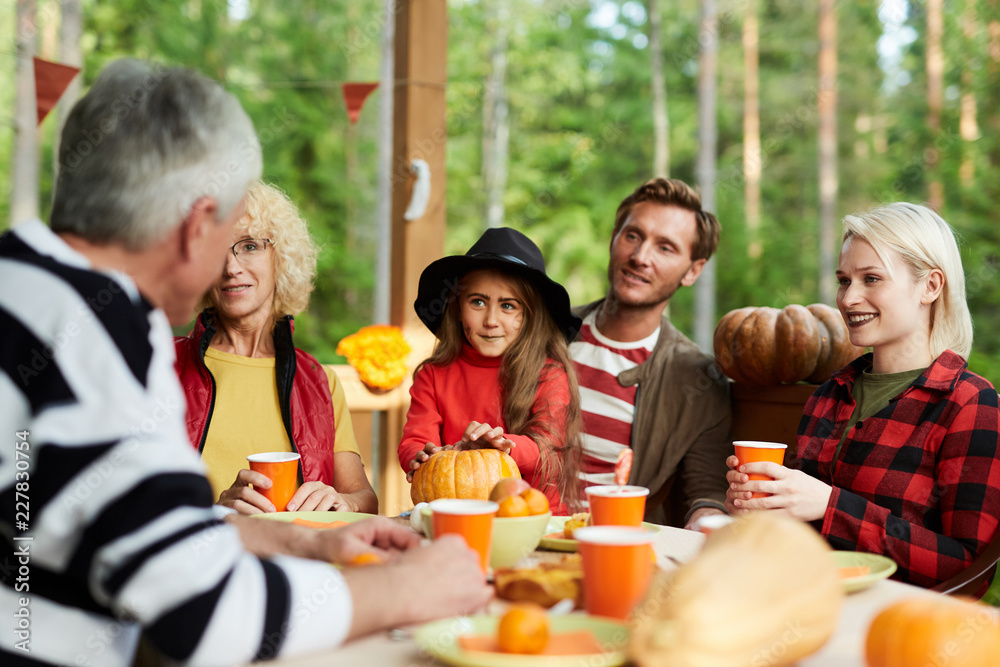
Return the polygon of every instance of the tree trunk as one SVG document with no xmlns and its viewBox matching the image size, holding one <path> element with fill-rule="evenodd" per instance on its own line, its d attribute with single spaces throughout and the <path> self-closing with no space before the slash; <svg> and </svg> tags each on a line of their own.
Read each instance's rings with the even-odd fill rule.
<svg viewBox="0 0 1000 667">
<path fill-rule="evenodd" d="M 83 68 L 82 51 L 80 45 L 80 40 L 82 33 L 82 16 L 80 4 L 80 0 L 62 0 L 59 47 L 59 59 L 62 64 Z M 81 93 L 83 74 L 82 70 L 71 82 L 57 105 L 57 115 L 58 129 L 55 140 L 54 153 L 56 157 L 53 161 L 56 174 L 58 174 L 58 159 L 61 135 L 62 129 L 71 110 Z"/>
<path fill-rule="evenodd" d="M 649 32 L 649 45 L 651 64 L 654 140 L 653 176 L 668 178 L 670 169 L 669 117 L 667 107 L 667 95 L 663 71 L 663 55 L 660 39 L 661 35 L 660 16 L 657 0 L 647 0 L 647 8 Z"/>
<path fill-rule="evenodd" d="M 837 24 L 835 12 L 835 0 L 821 0 L 819 20 L 818 97 L 819 137 L 819 154 L 818 159 L 820 211 L 819 248 L 819 274 L 818 279 L 820 302 L 833 305 L 835 298 L 834 270 L 836 209 L 838 191 L 837 140 L 836 112 L 837 108 Z"/>
<path fill-rule="evenodd" d="M 37 47 L 37 56 L 45 60 L 56 61 L 58 57 L 60 25 L 57 12 L 60 8 L 57 3 L 44 3 L 41 11 L 37 13 L 35 18 L 36 24 L 40 29 L 41 37 L 40 42 Z"/>
<path fill-rule="evenodd" d="M 699 125 L 699 153 L 697 163 L 697 176 L 703 208 L 715 212 L 716 149 L 717 143 L 716 84 L 718 45 L 718 18 L 715 0 L 701 0 L 701 15 L 699 41 L 701 45 L 698 73 Z M 715 319 L 715 271 L 714 260 L 709 260 L 695 286 L 695 306 L 694 329 L 695 341 L 702 350 L 711 353 Z"/>
<path fill-rule="evenodd" d="M 926 151 L 926 169 L 929 191 L 928 205 L 940 212 L 944 203 L 944 193 L 940 175 L 940 159 L 936 142 L 940 135 L 943 100 L 943 76 L 944 64 L 942 48 L 943 19 L 942 12 L 942 0 L 926 0 L 927 21 L 926 54 L 928 124 L 929 134 L 929 145 Z"/>
<path fill-rule="evenodd" d="M 491 67 L 484 90 L 482 165 L 483 186 L 485 195 L 484 210 L 485 228 L 503 227 L 505 218 L 504 197 L 508 176 L 509 133 L 507 92 L 505 87 L 509 28 L 509 13 L 506 0 L 491 0 L 487 4 L 487 26 L 492 32 Z"/>
<path fill-rule="evenodd" d="M 745 184 L 745 214 L 748 240 L 747 251 L 749 258 L 756 260 L 762 255 L 762 246 L 760 229 L 761 221 L 761 185 L 762 165 L 759 108 L 759 56 L 758 45 L 759 35 L 755 4 L 754 0 L 747 0 L 745 7 L 742 38 L 744 58 L 744 117 L 743 121 L 744 147 L 743 157 Z"/>
<path fill-rule="evenodd" d="M 356 255 L 359 251 L 360 236 L 364 233 L 361 229 L 363 224 L 359 217 L 358 193 L 360 188 L 358 172 L 359 172 L 358 147 L 359 135 L 357 122 L 348 122 L 344 146 L 345 164 L 345 181 L 348 186 L 345 198 L 346 232 L 344 247 L 351 253 Z M 358 3 L 350 2 L 346 4 L 346 16 L 348 27 L 347 44 L 357 43 L 359 39 L 361 15 Z M 351 306 L 356 306 L 358 297 L 357 290 L 348 286 L 344 291 L 346 301 Z M 347 58 L 346 79 L 353 82 L 356 68 L 351 66 L 355 59 Z"/>
<path fill-rule="evenodd" d="M 36 33 L 36 6 L 34 0 L 17 0 L 17 42 L 14 135 L 14 153 L 11 202 L 11 225 L 39 216 L 39 164 L 37 134 L 37 112 L 32 58 L 34 54 Z"/>
<path fill-rule="evenodd" d="M 990 0 L 985 15 L 990 17 L 988 27 L 988 51 L 987 81 L 996 82 L 1000 77 L 1000 0 Z M 988 134 L 994 137 L 993 147 L 990 151 L 990 165 L 995 166 L 1000 165 L 1000 141 L 995 140 L 1000 134 L 1000 113 L 993 112 L 985 120 Z"/>
<path fill-rule="evenodd" d="M 393 130 L 394 51 L 396 0 L 383 0 L 383 20 L 381 40 L 379 132 L 378 147 L 378 170 L 376 210 L 376 222 L 375 300 L 373 318 L 374 323 L 388 323 L 390 298 L 391 219 Z"/>
<path fill-rule="evenodd" d="M 979 137 L 977 117 L 977 104 L 973 69 L 965 61 L 962 73 L 962 93 L 960 117 L 960 136 L 964 142 L 960 177 L 964 188 L 973 188 L 975 176 L 976 141 Z M 963 16 L 963 29 L 966 53 L 976 53 L 976 36 L 979 29 L 976 12 L 976 0 L 966 0 Z"/>
</svg>

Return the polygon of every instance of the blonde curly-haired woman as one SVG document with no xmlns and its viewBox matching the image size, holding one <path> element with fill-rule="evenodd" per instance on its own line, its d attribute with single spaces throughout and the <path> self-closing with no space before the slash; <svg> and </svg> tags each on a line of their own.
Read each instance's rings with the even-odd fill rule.
<svg viewBox="0 0 1000 667">
<path fill-rule="evenodd" d="M 247 455 L 281 450 L 300 454 L 299 478 L 302 483 L 287 505 L 289 511 L 332 510 L 377 513 L 378 500 L 364 472 L 343 390 L 335 375 L 309 354 L 293 346 L 293 317 L 307 307 L 316 271 L 317 249 L 295 205 L 277 188 L 259 181 L 248 190 L 244 214 L 233 231 L 233 244 L 220 279 L 203 300 L 201 312 L 190 335 L 176 339 L 177 369 L 186 395 L 188 432 L 192 443 L 202 454 L 218 503 L 246 514 L 276 511 L 272 503 L 250 486 L 268 488 L 270 479 L 245 467 Z"/>
</svg>

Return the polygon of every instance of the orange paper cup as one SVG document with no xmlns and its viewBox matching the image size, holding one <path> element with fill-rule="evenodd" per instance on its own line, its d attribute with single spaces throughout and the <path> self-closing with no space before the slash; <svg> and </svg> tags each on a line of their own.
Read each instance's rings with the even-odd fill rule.
<svg viewBox="0 0 1000 667">
<path fill-rule="evenodd" d="M 253 488 L 259 493 L 269 500 L 275 507 L 278 512 L 285 511 L 287 505 L 297 489 L 298 476 L 299 454 L 286 452 L 272 452 L 255 454 L 247 456 L 250 469 L 266 476 L 271 480 L 272 485 L 269 489 Z"/>
<path fill-rule="evenodd" d="M 487 570 L 491 548 L 493 519 L 499 507 L 497 502 L 466 499 L 439 499 L 431 502 L 428 506 L 432 514 L 432 530 L 435 539 L 446 534 L 457 534 L 463 537 L 469 547 L 477 551 L 480 557 L 480 564 L 485 574 Z"/>
<path fill-rule="evenodd" d="M 585 490 L 590 507 L 591 521 L 593 525 L 640 526 L 644 517 L 646 499 L 650 489 L 640 486 L 614 485 L 587 487 Z"/>
<path fill-rule="evenodd" d="M 635 606 L 641 601 L 648 587 L 652 571 L 651 544 L 654 538 L 652 534 L 639 528 L 620 526 L 588 526 L 576 530 L 573 537 L 578 541 L 584 572 L 584 599 L 585 609 L 588 614 L 624 620 Z"/>
<path fill-rule="evenodd" d="M 739 459 L 739 465 L 752 462 L 772 462 L 782 465 L 787 445 L 779 443 L 752 441 L 734 441 L 735 456 Z M 759 474 L 749 474 L 749 480 L 772 480 L 770 476 Z M 768 493 L 753 492 L 752 498 L 764 497 L 772 495 Z"/>
</svg>

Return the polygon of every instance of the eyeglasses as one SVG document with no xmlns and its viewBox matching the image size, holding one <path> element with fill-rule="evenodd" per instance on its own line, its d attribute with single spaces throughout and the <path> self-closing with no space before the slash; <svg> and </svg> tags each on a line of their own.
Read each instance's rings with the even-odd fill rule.
<svg viewBox="0 0 1000 667">
<path fill-rule="evenodd" d="M 265 255 L 267 244 L 271 243 L 270 239 L 244 239 L 234 244 L 231 249 L 235 257 L 241 262 L 248 261 L 253 261 L 259 259 Z"/>
</svg>

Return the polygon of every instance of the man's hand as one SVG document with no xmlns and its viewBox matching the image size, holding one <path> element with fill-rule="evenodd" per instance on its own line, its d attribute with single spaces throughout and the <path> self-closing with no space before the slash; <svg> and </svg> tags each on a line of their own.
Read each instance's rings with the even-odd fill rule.
<svg viewBox="0 0 1000 667">
<path fill-rule="evenodd" d="M 454 448 L 464 450 L 493 448 L 509 454 L 512 448 L 516 446 L 515 442 L 504 436 L 503 427 L 492 427 L 488 424 L 472 421 L 467 427 L 460 441 L 454 444 Z"/>
<path fill-rule="evenodd" d="M 364 553 L 375 553 L 386 563 L 393 562 L 404 552 L 420 545 L 421 537 L 409 528 L 382 517 L 374 518 L 352 523 L 335 529 L 321 530 L 312 529 L 317 535 L 316 551 L 310 557 L 339 564 L 348 564 L 356 557 Z"/>
<path fill-rule="evenodd" d="M 385 566 L 345 568 L 344 575 L 355 603 L 350 639 L 385 628 L 424 622 L 435 619 L 469 614 L 482 609 L 492 596 L 492 587 L 488 585 L 480 566 L 478 554 L 467 546 L 461 536 L 445 535 L 438 539 L 400 554 L 393 562 Z"/>
<path fill-rule="evenodd" d="M 365 553 L 375 553 L 386 563 L 394 561 L 400 553 L 418 546 L 421 541 L 420 536 L 407 527 L 393 522 L 383 517 L 375 517 L 337 528 L 324 530 L 300 526 L 287 522 L 257 520 L 238 515 L 226 516 L 225 521 L 238 529 L 245 547 L 257 556 L 266 557 L 282 554 L 340 564 L 347 564 L 358 555 Z"/>
<path fill-rule="evenodd" d="M 730 470 L 726 476 L 728 483 L 726 505 L 730 512 L 740 512 L 754 510 L 779 510 L 802 521 L 814 521 L 822 518 L 825 514 L 833 488 L 801 471 L 793 470 L 772 462 L 759 462 L 740 465 L 737 457 L 731 456 L 725 461 Z M 768 475 L 772 480 L 749 480 L 750 473 Z M 752 492 L 773 494 L 762 498 L 752 498 Z"/>
<path fill-rule="evenodd" d="M 270 479 L 263 474 L 247 469 L 243 469 L 238 472 L 237 477 L 231 487 L 223 491 L 217 504 L 234 509 L 240 514 L 247 515 L 270 512 L 277 511 L 272 503 L 255 489 L 267 489 L 271 487 L 272 483 Z M 256 488 L 251 489 L 251 484 Z"/>
</svg>

